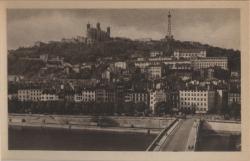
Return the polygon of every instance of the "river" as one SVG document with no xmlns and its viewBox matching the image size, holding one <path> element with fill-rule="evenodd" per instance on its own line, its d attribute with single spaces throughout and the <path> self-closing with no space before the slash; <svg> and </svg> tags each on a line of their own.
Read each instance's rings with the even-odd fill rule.
<svg viewBox="0 0 250 161">
<path fill-rule="evenodd" d="M 123 133 L 117 132 L 104 131 L 84 130 L 78 130 L 56 129 L 51 129 L 47 128 L 45 129 L 30 127 L 17 128 L 9 127 L 9 149 L 12 150 L 65 150 L 65 151 L 69 150 L 73 151 L 77 150 L 98 151 L 145 151 L 150 144 L 156 136 L 156 134 L 151 134 L 124 132 Z"/>
</svg>

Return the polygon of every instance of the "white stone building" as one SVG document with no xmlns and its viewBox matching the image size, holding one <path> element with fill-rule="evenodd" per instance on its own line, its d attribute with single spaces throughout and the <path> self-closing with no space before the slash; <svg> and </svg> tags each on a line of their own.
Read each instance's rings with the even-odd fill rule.
<svg viewBox="0 0 250 161">
<path fill-rule="evenodd" d="M 216 92 L 215 91 L 205 90 L 180 90 L 179 93 L 179 102 L 180 100 L 179 106 L 182 110 L 182 108 L 190 109 L 195 108 L 197 114 L 198 113 L 207 113 L 210 109 L 214 107 L 215 103 L 215 96 Z"/>
<path fill-rule="evenodd" d="M 95 95 L 96 95 L 94 90 L 83 90 L 82 93 L 82 101 L 85 102 L 94 102 L 95 100 Z"/>
<path fill-rule="evenodd" d="M 42 95 L 41 93 L 41 97 L 40 101 L 58 101 L 59 100 L 59 96 L 57 94 L 51 93 L 43 93 Z"/>
<path fill-rule="evenodd" d="M 167 100 L 167 96 L 166 93 L 162 90 L 153 90 L 149 92 L 149 106 L 153 113 L 155 113 L 155 110 L 157 103 L 164 102 L 168 101 Z"/>
<path fill-rule="evenodd" d="M 114 65 L 115 68 L 124 69 L 128 68 L 127 67 L 127 63 L 126 62 L 118 61 L 120 62 L 115 62 Z"/>
<path fill-rule="evenodd" d="M 163 77 L 162 76 L 162 66 L 150 66 L 147 68 L 147 72 L 150 79 L 155 79 Z"/>
<path fill-rule="evenodd" d="M 125 97 L 125 102 L 141 103 L 143 103 L 141 102 L 145 103 L 147 106 L 149 102 L 149 100 L 148 96 L 149 98 L 148 92 L 144 91 L 146 92 L 134 92 L 128 93 Z"/>
<path fill-rule="evenodd" d="M 228 105 L 230 105 L 234 103 L 241 104 L 241 101 L 240 92 L 229 92 L 228 95 Z"/>
<path fill-rule="evenodd" d="M 228 58 L 224 57 L 208 57 L 206 58 L 199 58 L 192 61 L 193 63 L 193 64 L 194 69 L 201 69 L 213 67 L 219 67 L 225 70 L 228 70 Z"/>
<path fill-rule="evenodd" d="M 195 58 L 199 57 L 204 58 L 206 57 L 206 50 L 198 49 L 181 49 L 174 51 L 174 57 L 178 59 L 182 58 L 187 59 Z"/>
<path fill-rule="evenodd" d="M 17 95 L 18 100 L 21 101 L 39 101 L 41 98 L 42 90 L 40 89 L 19 89 Z"/>
<path fill-rule="evenodd" d="M 150 53 L 150 57 L 156 57 L 163 56 L 163 52 L 161 51 L 151 51 Z"/>
</svg>

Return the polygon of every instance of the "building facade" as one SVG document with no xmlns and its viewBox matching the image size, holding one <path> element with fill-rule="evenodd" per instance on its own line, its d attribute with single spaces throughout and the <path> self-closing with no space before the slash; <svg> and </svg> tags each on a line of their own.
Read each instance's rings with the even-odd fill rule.
<svg viewBox="0 0 250 161">
<path fill-rule="evenodd" d="M 59 96 L 57 94 L 51 93 L 43 93 L 41 96 L 41 101 L 59 101 Z"/>
<path fill-rule="evenodd" d="M 174 57 L 178 59 L 182 58 L 187 59 L 198 58 L 196 57 L 205 58 L 206 56 L 206 50 L 198 49 L 181 49 L 174 51 Z"/>
<path fill-rule="evenodd" d="M 42 92 L 44 92 L 40 89 L 19 89 L 17 95 L 18 100 L 21 101 L 40 101 Z"/>
<path fill-rule="evenodd" d="M 215 67 L 219 67 L 225 70 L 228 70 L 228 59 L 225 57 L 208 57 L 206 58 L 198 58 L 194 60 L 193 61 L 193 68 L 196 69 L 201 69 Z"/>
<path fill-rule="evenodd" d="M 154 91 L 150 91 L 149 94 L 149 105 L 150 109 L 154 114 L 155 112 L 155 110 L 157 103 L 164 102 L 168 101 L 167 100 L 167 97 L 165 91 L 161 90 L 152 90 Z"/>
<path fill-rule="evenodd" d="M 127 63 L 126 62 L 118 61 L 120 62 L 115 62 L 114 65 L 115 68 L 124 69 L 128 68 L 127 67 Z"/>
<path fill-rule="evenodd" d="M 96 102 L 103 103 L 113 103 L 115 100 L 115 94 L 113 90 L 111 89 L 97 89 L 95 92 L 95 96 Z"/>
<path fill-rule="evenodd" d="M 110 26 L 109 28 L 108 26 L 106 31 L 102 30 L 99 21 L 96 25 L 96 28 L 92 27 L 91 26 L 88 22 L 87 27 L 87 38 L 86 40 L 88 44 L 93 44 L 91 43 L 105 41 L 110 39 Z"/>
<path fill-rule="evenodd" d="M 144 91 L 146 92 L 131 92 L 127 93 L 127 95 L 125 97 L 125 102 L 141 103 L 145 103 L 147 106 L 149 103 L 149 96 L 148 92 Z"/>
<path fill-rule="evenodd" d="M 82 93 L 82 98 L 83 102 L 94 102 L 95 101 L 95 97 L 96 95 L 94 90 L 83 90 Z"/>
<path fill-rule="evenodd" d="M 232 105 L 234 103 L 241 104 L 241 101 L 240 92 L 229 92 L 228 95 L 228 105 Z"/>
<path fill-rule="evenodd" d="M 180 90 L 179 93 L 180 103 L 179 105 L 180 109 L 188 109 L 190 110 L 194 108 L 196 113 L 206 113 L 215 106 L 215 91 L 205 90 Z"/>
<path fill-rule="evenodd" d="M 150 57 L 158 57 L 163 56 L 163 52 L 161 51 L 151 51 L 150 53 Z"/>
<path fill-rule="evenodd" d="M 162 66 L 149 66 L 147 69 L 147 71 L 149 79 L 158 79 L 162 77 Z"/>
</svg>

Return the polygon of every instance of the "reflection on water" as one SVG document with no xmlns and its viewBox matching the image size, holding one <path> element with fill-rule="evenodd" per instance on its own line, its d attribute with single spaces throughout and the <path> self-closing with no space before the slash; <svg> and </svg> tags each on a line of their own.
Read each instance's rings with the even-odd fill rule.
<svg viewBox="0 0 250 161">
<path fill-rule="evenodd" d="M 76 130 L 54 129 L 25 128 L 20 129 L 14 128 L 9 128 L 9 149 L 12 150 L 77 150 L 100 151 L 142 151 L 146 150 L 146 149 L 156 136 L 157 135 L 150 135 L 139 133 L 125 133 L 96 131 L 82 130 Z"/>
<path fill-rule="evenodd" d="M 227 133 L 218 133 L 210 131 L 202 130 L 199 137 L 198 147 L 197 145 L 197 151 L 240 151 L 241 136 L 239 135 Z"/>
</svg>

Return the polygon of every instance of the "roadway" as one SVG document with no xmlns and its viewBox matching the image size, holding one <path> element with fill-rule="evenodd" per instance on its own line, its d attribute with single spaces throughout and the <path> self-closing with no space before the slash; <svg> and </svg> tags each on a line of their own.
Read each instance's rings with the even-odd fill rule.
<svg viewBox="0 0 250 161">
<path fill-rule="evenodd" d="M 193 124 L 195 120 L 194 118 L 190 118 L 192 119 L 181 120 L 183 121 L 179 124 L 181 125 L 176 125 L 178 126 L 170 137 L 165 141 L 161 147 L 160 151 L 185 151 L 186 149 L 187 144 L 189 135 L 192 128 Z"/>
</svg>

